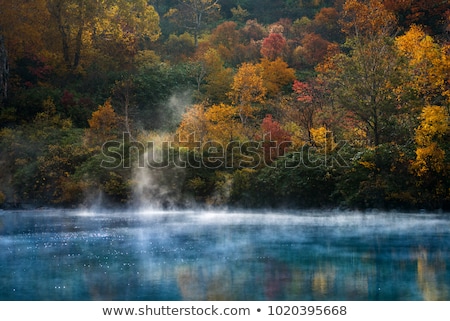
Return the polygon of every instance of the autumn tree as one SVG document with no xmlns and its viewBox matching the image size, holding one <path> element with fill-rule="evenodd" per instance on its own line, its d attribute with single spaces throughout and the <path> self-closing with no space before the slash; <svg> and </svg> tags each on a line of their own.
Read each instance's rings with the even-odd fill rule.
<svg viewBox="0 0 450 321">
<path fill-rule="evenodd" d="M 256 20 L 252 19 L 246 21 L 245 26 L 243 26 L 240 30 L 240 34 L 241 34 L 244 41 L 248 42 L 255 41 L 259 41 L 267 37 L 268 33 L 265 27 Z"/>
<path fill-rule="evenodd" d="M 7 50 L 11 65 L 17 60 L 27 55 L 32 54 L 39 56 L 43 55 L 46 48 L 46 42 L 51 34 L 48 30 L 48 26 L 44 22 L 49 20 L 49 14 L 46 5 L 47 0 L 37 0 L 31 1 L 23 0 L 19 0 L 12 2 L 9 0 L 0 0 L 1 15 L 0 24 L 0 35 L 3 36 L 6 50 Z"/>
<path fill-rule="evenodd" d="M 324 57 L 328 54 L 328 48 L 331 43 L 323 38 L 319 35 L 314 33 L 307 33 L 301 41 L 301 47 L 296 52 L 306 64 L 310 66 L 314 66 L 323 61 Z"/>
<path fill-rule="evenodd" d="M 264 153 L 264 158 L 267 164 L 269 164 L 276 160 L 279 157 L 284 155 L 287 149 L 291 143 L 291 136 L 289 132 L 282 128 L 281 124 L 278 121 L 274 120 L 272 115 L 268 114 L 263 120 L 261 124 L 262 138 L 262 145 Z"/>
<path fill-rule="evenodd" d="M 326 71 L 324 75 L 328 82 L 334 99 L 344 108 L 351 112 L 354 117 L 364 123 L 367 136 L 375 147 L 386 140 L 390 127 L 389 123 L 394 119 L 391 117 L 402 110 L 398 108 L 399 104 L 398 97 L 395 93 L 395 89 L 401 87 L 402 78 L 398 68 L 399 60 L 392 45 L 380 40 L 353 51 L 350 56 L 343 55 L 336 56 L 338 70 Z"/>
<path fill-rule="evenodd" d="M 96 111 L 92 113 L 92 117 L 88 121 L 90 127 L 86 131 L 86 136 L 85 136 L 87 145 L 92 147 L 97 148 L 109 140 L 117 139 L 118 130 L 118 126 L 121 120 L 112 107 L 111 100 L 107 100 L 104 105 L 100 105 Z"/>
<path fill-rule="evenodd" d="M 397 21 L 393 13 L 387 10 L 381 0 L 370 0 L 366 1 L 358 0 L 347 0 L 344 5 L 343 10 L 343 15 L 340 21 L 343 31 L 348 37 L 356 39 L 360 41 L 364 40 L 368 41 L 376 39 L 380 37 L 384 37 L 392 35 L 397 26 Z"/>
<path fill-rule="evenodd" d="M 448 1 L 434 0 L 384 0 L 384 6 L 395 14 L 401 27 L 407 29 L 414 24 L 424 26 L 425 29 L 434 35 L 438 35 L 444 33 L 445 21 L 445 14 L 450 8 L 450 4 Z"/>
<path fill-rule="evenodd" d="M 261 59 L 260 65 L 262 70 L 261 75 L 263 79 L 263 83 L 266 90 L 268 96 L 275 96 L 281 93 L 283 88 L 284 87 L 292 84 L 295 79 L 295 69 L 289 68 L 288 64 L 279 57 L 272 61 L 266 58 Z"/>
<path fill-rule="evenodd" d="M 414 25 L 403 35 L 396 38 L 396 44 L 402 56 L 406 58 L 408 62 L 408 70 L 409 78 L 408 87 L 414 89 L 417 94 L 422 98 L 424 104 L 441 104 L 445 98 L 450 99 L 450 63 L 449 54 L 450 46 L 442 46 L 435 42 L 433 38 L 425 33 L 421 27 Z"/>
<path fill-rule="evenodd" d="M 202 104 L 196 104 L 189 108 L 184 114 L 181 122 L 176 132 L 180 141 L 196 143 L 199 142 L 200 146 L 204 148 L 204 152 L 208 152 L 209 148 L 213 148 L 217 151 L 223 152 L 227 148 L 229 143 L 238 140 L 245 138 L 242 124 L 239 119 L 238 110 L 235 106 L 228 105 L 221 103 L 207 108 Z"/>
<path fill-rule="evenodd" d="M 205 20 L 210 19 L 218 14 L 220 7 L 219 0 L 178 0 L 178 6 L 175 8 L 173 8 L 165 15 L 172 18 L 176 22 L 182 25 L 186 29 L 192 32 L 194 37 L 194 43 L 197 48 L 198 44 L 198 39 L 201 32 L 204 27 Z"/>
<path fill-rule="evenodd" d="M 261 67 L 254 64 L 247 63 L 243 63 L 239 68 L 234 78 L 231 86 L 231 90 L 228 94 L 233 103 L 239 109 L 239 116 L 243 125 L 248 123 L 249 118 L 253 117 L 253 112 L 256 104 L 261 103 L 265 100 L 267 90 L 264 86 L 264 80 L 261 74 Z"/>
<path fill-rule="evenodd" d="M 185 33 L 178 36 L 174 34 L 171 34 L 168 39 L 164 44 L 164 47 L 166 55 L 170 60 L 171 62 L 178 63 L 186 60 L 193 55 L 195 51 L 194 38 L 189 33 Z"/>
<path fill-rule="evenodd" d="M 159 16 L 154 7 L 145 0 L 135 0 L 131 1 L 123 0 L 117 1 L 109 1 L 106 8 L 102 8 L 96 21 L 95 29 L 89 31 L 97 48 L 101 49 L 103 53 L 107 53 L 120 61 L 128 64 L 133 62 L 134 58 L 139 51 L 148 49 L 147 43 L 156 41 L 159 37 L 161 33 L 159 23 L 160 21 Z"/>
<path fill-rule="evenodd" d="M 83 52 L 88 45 L 94 45 L 98 48 L 102 48 L 106 52 L 118 44 L 123 50 L 122 54 L 133 56 L 137 51 L 140 39 L 147 38 L 154 42 L 160 35 L 159 22 L 159 17 L 154 8 L 144 0 L 126 1 L 127 0 L 101 2 L 85 0 L 81 1 L 67 0 L 48 0 L 47 7 L 50 14 L 52 23 L 58 31 L 59 35 L 63 60 L 68 70 L 74 71 L 80 64 Z M 107 49 L 102 47 L 107 42 L 111 47 Z"/>
<path fill-rule="evenodd" d="M 310 129 L 312 141 L 312 144 L 319 149 L 320 152 L 327 153 L 332 152 L 336 147 L 337 145 L 334 139 L 333 133 L 325 127 L 323 125 L 322 127 L 316 128 L 312 128 Z"/>
<path fill-rule="evenodd" d="M 210 48 L 200 55 L 198 62 L 204 73 L 203 78 L 205 83 L 203 86 L 205 99 L 213 103 L 225 102 L 228 99 L 227 94 L 230 90 L 233 79 L 233 72 L 231 68 L 225 68 L 223 60 L 216 49 Z"/>
<path fill-rule="evenodd" d="M 190 139 L 194 139 L 202 144 L 206 141 L 208 132 L 207 124 L 207 120 L 205 114 L 205 106 L 202 104 L 196 104 L 191 107 L 183 114 L 181 122 L 179 126 L 176 133 L 181 141 L 187 141 Z"/>
<path fill-rule="evenodd" d="M 328 60 L 318 68 L 329 85 L 329 89 L 336 101 L 344 108 L 351 112 L 355 118 L 365 123 L 367 136 L 373 145 L 377 146 L 389 139 L 387 134 L 391 126 L 392 116 L 399 112 L 399 100 L 395 90 L 401 87 L 403 75 L 399 67 L 401 63 L 391 39 L 393 33 L 395 29 L 395 18 L 392 13 L 386 10 L 380 0 L 371 0 L 367 2 L 362 2 L 354 0 L 347 0 L 344 6 L 344 16 L 342 21 L 343 29 L 348 34 L 347 45 L 350 50 L 349 54 L 337 54 L 332 61 Z"/>
<path fill-rule="evenodd" d="M 220 143 L 221 147 L 225 148 L 230 142 L 243 138 L 242 132 L 243 132 L 242 124 L 239 120 L 238 112 L 236 107 L 229 105 L 221 104 L 211 106 L 205 113 L 205 118 L 207 121 L 208 136 L 208 140 Z"/>
<path fill-rule="evenodd" d="M 444 161 L 444 155 L 445 155 L 443 143 L 448 137 L 450 129 L 449 116 L 444 107 L 438 106 L 428 106 L 423 109 L 420 117 L 421 121 L 420 126 L 416 129 L 415 140 L 418 147 L 416 151 L 416 160 L 413 164 L 413 168 L 418 176 L 424 176 L 429 172 L 442 173 L 445 169 L 446 165 Z"/>
<path fill-rule="evenodd" d="M 314 33 L 318 34 L 325 39 L 332 42 L 341 42 L 338 40 L 342 40 L 342 36 L 341 27 L 339 24 L 339 19 L 340 17 L 339 12 L 336 7 L 327 7 L 321 9 L 315 16 L 310 28 Z"/>
<path fill-rule="evenodd" d="M 210 37 L 210 41 L 213 47 L 218 51 L 222 58 L 226 62 L 233 63 L 235 58 L 236 53 L 236 49 L 240 42 L 240 35 L 237 29 L 237 24 L 232 21 L 226 21 L 216 27 L 212 32 Z"/>
<path fill-rule="evenodd" d="M 97 2 L 82 0 L 84 1 L 62 0 L 48 0 L 47 5 L 48 10 L 50 13 L 52 23 L 54 23 L 59 33 L 63 60 L 68 70 L 75 70 L 78 66 L 80 62 L 85 38 L 84 37 L 87 30 L 92 30 L 94 27 L 94 20 L 100 8 Z"/>
<path fill-rule="evenodd" d="M 270 60 L 274 60 L 278 57 L 282 57 L 286 54 L 287 46 L 287 42 L 283 35 L 279 33 L 273 32 L 269 34 L 269 36 L 264 39 L 262 43 L 261 52 L 262 56 Z"/>
<path fill-rule="evenodd" d="M 449 190 L 448 177 L 450 173 L 450 167 L 448 161 L 448 156 L 449 148 L 448 143 L 450 136 L 450 128 L 449 115 L 445 108 L 440 106 L 426 106 L 423 110 L 420 116 L 421 122 L 415 133 L 415 141 L 417 145 L 416 154 L 416 159 L 412 162 L 411 167 L 412 171 L 418 178 L 418 182 L 420 189 L 419 194 L 422 194 L 420 198 L 423 201 L 429 203 L 434 207 L 438 207 L 442 206 L 442 201 L 445 199 L 449 200 L 450 195 Z"/>
<path fill-rule="evenodd" d="M 311 130 L 314 126 L 314 122 L 316 113 L 320 107 L 319 100 L 315 100 L 315 91 L 313 86 L 309 83 L 305 82 L 301 82 L 296 80 L 293 85 L 293 89 L 295 96 L 295 100 L 294 105 L 296 106 L 294 114 L 291 111 L 291 117 L 295 115 L 294 120 L 301 125 L 306 131 L 308 135 L 308 141 L 312 142 Z"/>
</svg>

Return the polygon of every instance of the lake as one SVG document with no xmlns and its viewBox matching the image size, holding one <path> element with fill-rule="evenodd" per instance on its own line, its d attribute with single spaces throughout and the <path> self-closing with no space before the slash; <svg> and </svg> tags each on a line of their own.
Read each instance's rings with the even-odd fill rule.
<svg viewBox="0 0 450 321">
<path fill-rule="evenodd" d="M 335 211 L 247 212 L 177 211 L 169 212 L 154 210 L 129 211 L 125 212 L 57 210 L 36 210 L 32 211 L 0 211 L 0 300 L 11 300 L 235 300 L 450 300 L 450 216 L 429 213 L 409 214 L 376 212 L 366 213 Z"/>
</svg>

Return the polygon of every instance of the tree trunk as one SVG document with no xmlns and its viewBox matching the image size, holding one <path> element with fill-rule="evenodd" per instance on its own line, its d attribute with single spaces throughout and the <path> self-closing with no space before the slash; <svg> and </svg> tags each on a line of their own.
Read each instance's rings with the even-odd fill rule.
<svg viewBox="0 0 450 321">
<path fill-rule="evenodd" d="M 78 31 L 76 39 L 76 43 L 74 57 L 74 61 L 72 67 L 73 70 L 75 70 L 78 66 L 80 62 L 81 58 L 82 39 L 83 32 L 83 28 L 81 25 Z"/>
<path fill-rule="evenodd" d="M 66 65 L 69 70 L 71 69 L 71 61 L 70 57 L 69 40 L 68 35 L 66 31 L 66 27 L 63 22 L 62 13 L 61 3 L 59 3 L 54 7 L 56 8 L 49 9 L 49 10 L 56 20 L 58 25 L 58 29 L 60 33 L 61 37 L 61 39 L 63 58 Z"/>
<path fill-rule="evenodd" d="M 8 85 L 9 71 L 8 58 L 7 51 L 5 46 L 4 39 L 2 35 L 0 35 L 0 105 L 2 105 L 4 100 L 7 98 L 8 94 Z"/>
</svg>

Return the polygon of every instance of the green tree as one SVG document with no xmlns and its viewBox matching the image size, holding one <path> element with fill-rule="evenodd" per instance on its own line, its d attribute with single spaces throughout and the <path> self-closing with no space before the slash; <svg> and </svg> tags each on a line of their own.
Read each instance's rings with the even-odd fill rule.
<svg viewBox="0 0 450 321">
<path fill-rule="evenodd" d="M 338 54 L 321 65 L 319 69 L 324 77 L 334 98 L 341 106 L 351 112 L 353 116 L 365 124 L 367 135 L 372 144 L 376 146 L 388 140 L 388 131 L 392 128 L 391 123 L 401 104 L 395 89 L 400 88 L 405 75 L 401 71 L 401 61 L 392 40 L 392 35 L 395 29 L 395 20 L 392 14 L 388 12 L 379 0 L 371 0 L 367 3 L 354 0 L 347 0 L 344 7 L 344 14 L 342 25 L 348 36 L 346 44 L 349 50 L 348 54 Z"/>
<path fill-rule="evenodd" d="M 227 94 L 230 90 L 230 87 L 233 80 L 233 69 L 224 67 L 224 62 L 216 49 L 210 48 L 204 52 L 199 54 L 197 58 L 197 63 L 199 64 L 200 72 L 198 80 L 198 91 L 202 90 L 204 99 L 214 104 L 215 103 L 226 102 L 228 99 Z"/>
</svg>

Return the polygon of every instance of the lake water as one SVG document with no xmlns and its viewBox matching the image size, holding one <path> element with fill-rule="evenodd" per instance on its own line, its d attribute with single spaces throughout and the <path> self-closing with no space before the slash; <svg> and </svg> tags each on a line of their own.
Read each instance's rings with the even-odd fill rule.
<svg viewBox="0 0 450 321">
<path fill-rule="evenodd" d="M 126 213 L 65 211 L 0 211 L 0 300 L 450 300 L 450 216 L 433 214 L 353 213 L 335 211 L 325 212 L 270 212 L 264 213 L 188 211 L 168 212 L 150 210 Z"/>
</svg>

